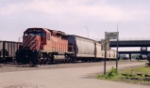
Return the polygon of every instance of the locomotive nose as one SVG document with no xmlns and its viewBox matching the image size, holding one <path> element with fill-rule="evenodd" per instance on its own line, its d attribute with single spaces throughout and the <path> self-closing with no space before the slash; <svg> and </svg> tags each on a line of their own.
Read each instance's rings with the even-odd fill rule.
<svg viewBox="0 0 150 88">
<path fill-rule="evenodd" d="M 31 50 L 38 50 L 40 46 L 40 37 L 38 36 L 26 36 L 24 37 L 23 46 L 24 48 L 27 47 Z"/>
</svg>

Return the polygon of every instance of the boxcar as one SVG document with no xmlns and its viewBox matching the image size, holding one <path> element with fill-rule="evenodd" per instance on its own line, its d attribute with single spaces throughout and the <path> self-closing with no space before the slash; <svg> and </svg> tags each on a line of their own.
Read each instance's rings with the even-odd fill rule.
<svg viewBox="0 0 150 88">
<path fill-rule="evenodd" d="M 23 45 L 21 44 L 23 43 L 19 42 L 5 41 L 0 41 L 0 62 L 12 62 L 15 58 L 15 54 L 17 50 L 19 47 L 19 45 Z"/>
</svg>

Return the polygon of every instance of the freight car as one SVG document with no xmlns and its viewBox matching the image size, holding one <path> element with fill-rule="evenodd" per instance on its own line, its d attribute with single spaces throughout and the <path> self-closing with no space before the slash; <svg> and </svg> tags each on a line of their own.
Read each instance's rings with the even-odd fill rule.
<svg viewBox="0 0 150 88">
<path fill-rule="evenodd" d="M 74 60 L 80 60 L 84 62 L 96 61 L 100 61 L 104 59 L 104 51 L 101 50 L 102 47 L 101 44 L 94 40 L 87 38 L 75 35 L 69 35 L 68 38 L 68 42 L 69 44 L 73 44 L 74 50 L 73 49 L 74 53 L 73 56 L 75 57 L 72 57 L 76 59 Z M 110 59 L 115 59 L 116 57 L 116 51 L 112 50 L 108 50 L 110 51 L 107 51 L 107 57 L 105 58 Z"/>
<path fill-rule="evenodd" d="M 19 47 L 19 50 L 17 50 L 16 55 L 16 59 L 18 63 L 24 63 L 22 64 L 31 63 L 34 65 L 38 64 L 39 63 L 54 63 L 58 61 L 73 62 L 80 60 L 84 62 L 91 61 L 99 61 L 103 59 L 104 57 L 103 51 L 101 49 L 101 44 L 94 40 L 87 38 L 75 35 L 68 35 L 63 32 L 54 30 L 52 30 L 45 28 L 27 28 L 29 29 L 25 30 L 23 37 L 23 45 Z M 115 58 L 115 51 L 107 51 L 109 52 L 108 56 L 109 54 L 108 58 Z M 112 54 L 113 52 L 113 56 Z"/>
<path fill-rule="evenodd" d="M 11 62 L 15 60 L 15 55 L 17 54 L 15 54 L 19 47 L 22 43 L 20 42 L 6 41 L 0 41 L 0 62 Z"/>
<path fill-rule="evenodd" d="M 101 44 L 100 44 L 97 42 L 91 39 L 75 35 L 69 35 L 68 38 L 68 42 L 69 44 L 73 44 L 74 49 L 73 52 L 74 50 L 73 56 L 75 56 L 70 58 L 75 58 L 75 60 L 80 60 L 84 62 L 97 60 L 101 60 L 102 57 L 103 59 L 101 48 Z"/>
</svg>

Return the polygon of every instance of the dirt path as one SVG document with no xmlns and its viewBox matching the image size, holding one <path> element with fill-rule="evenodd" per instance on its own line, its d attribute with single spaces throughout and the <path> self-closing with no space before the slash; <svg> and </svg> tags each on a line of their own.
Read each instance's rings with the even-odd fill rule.
<svg viewBox="0 0 150 88">
<path fill-rule="evenodd" d="M 25 67 L 18 65 L 20 66 L 13 64 L 0 64 L 1 65 L 0 68 L 0 73 L 7 72 L 20 71 L 35 70 L 46 69 L 50 69 L 65 68 L 69 68 L 80 67 L 84 67 L 99 66 L 103 66 L 104 64 L 104 62 L 91 62 L 89 63 L 72 63 L 68 64 L 70 63 L 64 64 L 60 64 L 46 65 L 38 65 L 38 67 L 30 67 L 27 65 L 25 65 Z M 137 63 L 137 61 L 133 61 L 131 62 L 128 60 L 124 61 L 119 61 L 119 64 L 132 63 Z M 107 61 L 107 65 L 112 65 L 116 63 L 115 61 Z"/>
<path fill-rule="evenodd" d="M 102 72 L 103 70 L 103 66 L 101 65 L 99 66 L 92 66 L 80 67 L 66 68 L 48 69 L 31 70 L 25 71 L 16 71 L 10 72 L 0 73 L 0 88 L 113 88 L 149 88 L 148 86 L 138 85 L 123 83 L 114 82 L 108 81 L 99 80 L 92 77 L 96 73 Z M 146 63 L 144 62 L 139 62 L 141 63 L 135 62 L 137 63 L 133 62 L 134 63 L 129 63 L 119 64 L 119 69 L 120 69 L 128 67 L 143 65 Z M 111 64 L 107 66 L 107 69 L 110 69 L 113 65 L 115 68 L 115 64 Z"/>
</svg>

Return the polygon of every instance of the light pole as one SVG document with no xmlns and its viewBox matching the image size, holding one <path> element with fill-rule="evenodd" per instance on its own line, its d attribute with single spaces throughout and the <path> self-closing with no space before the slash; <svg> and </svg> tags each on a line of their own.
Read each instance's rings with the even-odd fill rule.
<svg viewBox="0 0 150 88">
<path fill-rule="evenodd" d="M 87 26 L 83 26 L 87 28 L 87 33 L 89 39 L 89 31 Z"/>
<path fill-rule="evenodd" d="M 119 36 L 118 27 L 119 23 L 121 23 L 121 21 L 117 23 L 117 35 L 118 33 L 117 38 L 117 45 L 116 56 L 117 54 L 116 59 L 116 69 L 118 69 L 118 40 Z"/>
<path fill-rule="evenodd" d="M 18 42 L 20 42 L 20 38 L 19 36 Z"/>
<path fill-rule="evenodd" d="M 24 37 L 19 37 L 18 40 L 18 42 L 21 42 L 21 39 Z M 22 40 L 22 42 L 23 42 L 23 41 Z"/>
</svg>

